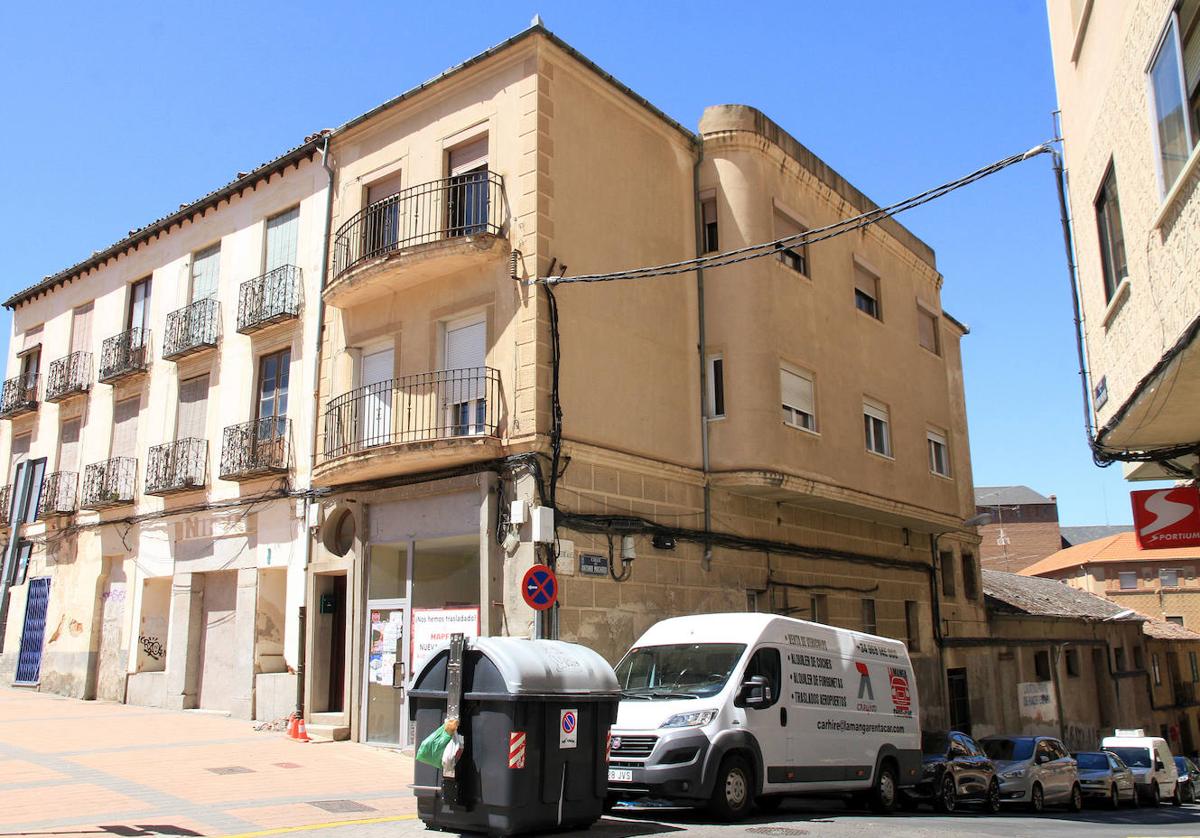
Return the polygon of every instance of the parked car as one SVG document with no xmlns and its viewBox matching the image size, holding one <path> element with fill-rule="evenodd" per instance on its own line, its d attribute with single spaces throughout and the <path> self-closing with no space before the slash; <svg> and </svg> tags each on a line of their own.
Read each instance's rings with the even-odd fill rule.
<svg viewBox="0 0 1200 838">
<path fill-rule="evenodd" d="M 988 757 L 995 763 L 1000 783 L 1001 801 L 1007 804 L 1020 804 L 1028 806 L 1033 812 L 1041 812 L 1046 805 L 1065 805 L 1072 811 L 1079 812 L 1083 806 L 1082 790 L 1078 780 L 1076 762 L 1057 738 L 1042 736 L 996 736 L 982 739 L 980 744 Z"/>
<path fill-rule="evenodd" d="M 1098 799 L 1104 801 L 1113 808 L 1118 808 L 1123 800 L 1136 807 L 1139 801 L 1133 773 L 1116 754 L 1105 751 L 1075 752 L 1079 782 L 1085 799 Z"/>
<path fill-rule="evenodd" d="M 1186 757 L 1175 755 L 1174 760 L 1178 774 L 1177 786 L 1179 794 L 1179 798 L 1182 803 L 1195 803 L 1197 799 L 1197 786 L 1200 782 L 1200 770 L 1194 762 Z"/>
<path fill-rule="evenodd" d="M 957 811 L 962 803 L 970 802 L 982 804 L 985 810 L 993 814 L 1000 811 L 1000 786 L 994 763 L 990 760 L 976 742 L 962 732 L 922 733 L 923 767 L 922 779 L 917 785 L 903 792 L 905 804 L 909 807 L 929 801 L 938 812 L 951 813 Z"/>
<path fill-rule="evenodd" d="M 1160 737 L 1145 737 L 1142 730 L 1138 730 L 1118 731 L 1117 735 L 1104 738 L 1101 743 L 1102 749 L 1116 753 L 1133 772 L 1142 802 L 1157 806 L 1164 799 L 1170 799 L 1176 806 L 1182 803 L 1178 786 L 1178 773 L 1167 743 Z"/>
</svg>

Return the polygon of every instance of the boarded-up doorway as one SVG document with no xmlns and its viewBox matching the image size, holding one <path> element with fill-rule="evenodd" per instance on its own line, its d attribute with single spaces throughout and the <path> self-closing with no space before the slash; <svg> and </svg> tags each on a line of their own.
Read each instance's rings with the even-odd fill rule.
<svg viewBox="0 0 1200 838">
<path fill-rule="evenodd" d="M 236 643 L 236 620 L 237 574 L 236 570 L 204 574 L 202 618 L 202 635 L 199 662 L 198 704 L 200 708 L 228 712 L 231 708 L 234 691 L 235 662 L 237 654 Z"/>
</svg>

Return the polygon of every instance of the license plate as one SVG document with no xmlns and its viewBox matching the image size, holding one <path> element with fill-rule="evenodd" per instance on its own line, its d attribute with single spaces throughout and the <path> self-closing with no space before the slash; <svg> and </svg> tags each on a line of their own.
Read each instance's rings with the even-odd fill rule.
<svg viewBox="0 0 1200 838">
<path fill-rule="evenodd" d="M 624 769 L 608 768 L 608 781 L 613 782 L 633 782 L 632 769 Z"/>
</svg>

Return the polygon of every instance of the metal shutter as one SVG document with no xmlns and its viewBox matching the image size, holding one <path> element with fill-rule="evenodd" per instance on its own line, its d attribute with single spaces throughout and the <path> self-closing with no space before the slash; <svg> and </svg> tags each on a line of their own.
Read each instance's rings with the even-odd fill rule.
<svg viewBox="0 0 1200 838">
<path fill-rule="evenodd" d="M 72 326 L 71 347 L 71 352 L 84 352 L 91 351 L 92 323 L 93 303 L 74 309 Z"/>
<path fill-rule="evenodd" d="M 141 397 L 137 396 L 117 402 L 114 407 L 113 425 L 110 456 L 137 458 L 137 425 L 140 408 Z"/>
<path fill-rule="evenodd" d="M 269 272 L 282 266 L 295 264 L 297 258 L 299 206 L 269 219 L 266 226 L 266 254 L 265 271 Z"/>
<path fill-rule="evenodd" d="M 57 470 L 65 472 L 78 472 L 79 449 L 81 421 L 78 417 L 62 422 L 59 445 L 59 454 Z"/>
<path fill-rule="evenodd" d="M 219 271 L 220 245 L 218 244 L 194 254 L 192 270 L 192 286 L 191 301 L 195 301 L 216 296 L 218 291 Z"/>
<path fill-rule="evenodd" d="M 207 374 L 181 382 L 179 386 L 179 400 L 176 439 L 184 439 L 191 438 L 206 439 L 206 419 L 209 378 Z"/>
</svg>

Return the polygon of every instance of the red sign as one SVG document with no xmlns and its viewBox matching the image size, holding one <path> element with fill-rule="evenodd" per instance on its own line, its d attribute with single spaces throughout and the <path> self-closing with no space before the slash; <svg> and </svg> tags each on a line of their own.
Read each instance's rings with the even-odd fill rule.
<svg viewBox="0 0 1200 838">
<path fill-rule="evenodd" d="M 545 610 L 554 605 L 558 592 L 556 576 L 549 567 L 542 565 L 533 565 L 524 575 L 521 591 L 525 603 L 535 610 Z"/>
<path fill-rule="evenodd" d="M 1155 549 L 1200 546 L 1200 487 L 1179 487 L 1170 489 L 1135 491 L 1131 494 L 1135 532 L 1139 546 L 1143 549 Z"/>
</svg>

